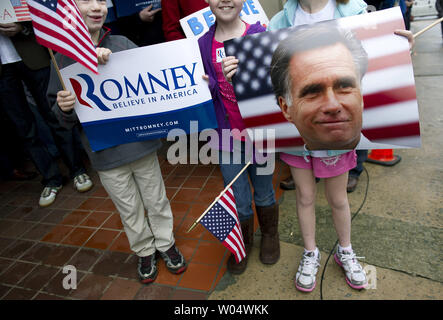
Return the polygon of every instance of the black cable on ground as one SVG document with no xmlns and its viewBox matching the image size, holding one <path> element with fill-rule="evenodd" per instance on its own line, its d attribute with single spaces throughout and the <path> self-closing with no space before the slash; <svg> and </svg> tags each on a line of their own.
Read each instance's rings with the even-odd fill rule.
<svg viewBox="0 0 443 320">
<path fill-rule="evenodd" d="M 336 247 L 338 243 L 338 238 L 329 254 L 322 272 L 320 284 L 320 299 L 323 300 L 323 285 L 324 275 L 330 258 L 334 252 Z M 365 193 L 364 198 L 360 206 L 351 218 L 351 223 L 358 214 L 364 205 L 365 204 L 369 188 L 369 174 L 366 168 L 364 166 L 364 170 L 366 174 L 367 178 L 366 190 Z"/>
</svg>

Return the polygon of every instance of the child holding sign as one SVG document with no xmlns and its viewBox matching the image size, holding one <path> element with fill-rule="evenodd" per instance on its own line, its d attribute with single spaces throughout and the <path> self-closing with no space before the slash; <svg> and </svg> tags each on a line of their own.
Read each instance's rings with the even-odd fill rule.
<svg viewBox="0 0 443 320">
<path fill-rule="evenodd" d="M 156 254 L 158 252 L 165 262 L 167 268 L 171 273 L 178 274 L 184 272 L 187 266 L 184 258 L 176 246 L 173 231 L 173 217 L 169 201 L 166 194 L 156 152 L 161 145 L 159 140 L 150 140 L 119 145 L 95 152 L 92 151 L 83 129 L 80 128 L 82 142 L 93 166 L 98 172 L 101 181 L 121 216 L 122 223 L 132 251 L 139 257 L 138 272 L 141 282 L 146 284 L 154 281 L 158 273 Z M 87 1 L 75 0 L 90 33 L 95 46 L 101 45 L 97 50 L 98 62 L 105 65 L 111 58 L 111 51 L 121 51 L 137 47 L 131 41 L 122 36 L 111 36 L 102 27 L 107 15 L 106 1 L 95 0 Z M 48 91 L 48 97 L 54 112 L 57 116 L 61 124 L 68 128 L 78 125 L 78 119 L 74 109 L 76 96 L 69 91 L 63 91 L 56 74 L 56 69 L 52 68 Z M 65 67 L 72 64 L 75 60 L 59 55 L 56 56 L 59 67 Z"/>
<path fill-rule="evenodd" d="M 244 135 L 234 133 L 245 129 L 235 96 L 232 84 L 225 79 L 223 68 L 223 63 L 233 57 L 225 58 L 223 41 L 249 34 L 262 32 L 266 30 L 258 23 L 250 25 L 241 20 L 239 16 L 244 4 L 244 0 L 223 1 L 219 0 L 206 0 L 217 21 L 204 36 L 199 39 L 199 44 L 210 90 L 212 95 L 218 124 L 218 131 L 221 142 L 218 146 L 219 152 L 219 159 L 224 159 L 225 155 L 230 159 L 229 163 L 219 162 L 225 185 L 229 184 L 245 165 L 246 147 L 247 142 Z M 266 264 L 276 263 L 279 258 L 280 253 L 278 229 L 278 206 L 275 202 L 275 198 L 272 183 L 272 174 L 261 175 L 256 172 L 260 169 L 260 165 L 254 163 L 249 166 L 247 171 L 243 172 L 233 185 L 233 190 L 245 245 L 246 256 L 241 262 L 237 264 L 233 255 L 229 258 L 227 266 L 230 273 L 239 274 L 246 270 L 248 256 L 252 247 L 254 221 L 253 216 L 251 191 L 248 179 L 248 174 L 254 188 L 254 199 L 262 235 L 260 251 L 260 260 Z M 221 138 L 222 129 L 231 130 L 233 138 L 242 150 L 235 150 L 236 155 L 241 154 L 242 160 L 239 164 L 232 162 L 234 153 L 230 143 L 226 147 Z"/>
<path fill-rule="evenodd" d="M 298 290 L 305 292 L 312 292 L 316 285 L 316 276 L 320 266 L 321 256 L 316 244 L 315 231 L 315 208 L 316 190 L 315 177 L 324 178 L 325 190 L 326 197 L 331 207 L 333 221 L 339 240 L 337 249 L 334 256 L 335 260 L 344 270 L 347 283 L 354 289 L 361 289 L 367 286 L 368 281 L 365 272 L 352 248 L 351 241 L 351 214 L 347 194 L 348 169 L 356 167 L 356 158 L 355 151 L 326 150 L 318 151 L 307 150 L 280 154 L 281 159 L 290 166 L 292 175 L 296 186 L 297 213 L 304 245 L 304 251 L 296 274 L 295 285 Z M 283 9 L 270 20 L 269 29 L 274 30 L 362 14 L 366 13 L 366 3 L 361 0 L 288 0 Z M 309 75 L 315 75 L 314 71 L 320 76 L 316 79 L 308 78 L 312 83 L 310 88 L 326 88 L 321 80 L 330 77 L 320 63 Z M 306 101 L 310 96 L 312 101 L 327 101 L 326 106 L 332 105 L 327 97 L 332 90 L 321 89 L 317 95 L 308 95 L 309 89 L 301 96 Z M 277 58 L 271 64 L 271 75 L 275 91 L 282 83 L 276 79 L 282 74 L 276 66 L 280 64 Z M 286 104 L 291 111 L 295 109 L 297 95 L 293 90 L 300 83 L 291 78 L 291 88 L 287 87 L 285 90 L 294 100 Z M 395 30 L 396 34 L 406 37 L 412 48 L 413 42 L 412 33 L 405 30 Z M 333 105 L 344 105 L 343 101 L 336 104 L 333 99 Z M 293 67 L 294 61 L 291 54 L 290 62 Z M 336 60 L 331 60 L 334 66 L 338 65 Z M 284 53 L 286 49 L 282 48 L 280 53 Z M 322 61 L 325 67 L 327 59 Z M 341 95 L 337 92 L 332 97 Z M 281 98 L 278 102 L 285 102 Z"/>
</svg>

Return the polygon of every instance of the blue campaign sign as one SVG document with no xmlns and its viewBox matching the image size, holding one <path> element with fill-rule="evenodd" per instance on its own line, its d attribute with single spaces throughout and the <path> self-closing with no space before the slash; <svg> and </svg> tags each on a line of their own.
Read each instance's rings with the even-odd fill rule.
<svg viewBox="0 0 443 320">
<path fill-rule="evenodd" d="M 180 20 L 180 23 L 185 34 L 187 38 L 194 37 L 199 37 L 203 35 L 215 22 L 215 17 L 209 7 L 201 10 Z M 248 23 L 251 24 L 258 22 L 265 26 L 270 22 L 266 15 L 258 0 L 246 0 L 243 5 L 243 8 L 240 15 L 243 20 Z"/>
<path fill-rule="evenodd" d="M 199 130 L 217 127 L 214 109 L 207 82 L 203 80 L 204 70 L 196 38 L 180 40 L 113 53 L 107 64 L 99 66 L 99 75 L 95 75 L 84 67 L 77 63 L 62 69 L 61 72 L 68 90 L 75 93 L 77 99 L 75 110 L 88 138 L 93 151 L 99 151 L 119 144 L 166 137 L 170 130 L 177 129 L 190 133 L 190 121 L 198 121 Z"/>
<path fill-rule="evenodd" d="M 116 9 L 117 17 L 122 17 L 131 15 L 139 12 L 143 9 L 151 5 L 152 5 L 152 9 L 150 10 L 153 10 L 161 8 L 161 0 L 114 0 L 115 7 Z"/>
<path fill-rule="evenodd" d="M 153 116 L 146 115 L 115 119 L 103 121 L 95 121 L 82 124 L 93 151 L 99 151 L 116 145 L 138 141 L 154 139 L 167 137 L 169 131 L 173 129 L 181 129 L 190 135 L 190 121 L 198 121 L 199 129 L 210 128 L 216 128 L 217 125 L 212 101 L 207 101 L 201 104 L 178 110 L 160 113 Z M 122 134 L 116 135 L 117 132 Z"/>
</svg>

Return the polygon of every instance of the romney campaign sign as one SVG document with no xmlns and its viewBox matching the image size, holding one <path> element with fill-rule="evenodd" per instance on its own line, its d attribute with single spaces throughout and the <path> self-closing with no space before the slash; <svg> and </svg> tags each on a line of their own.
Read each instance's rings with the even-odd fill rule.
<svg viewBox="0 0 443 320">
<path fill-rule="evenodd" d="M 215 17 L 209 7 L 207 7 L 188 16 L 180 20 L 180 24 L 187 38 L 196 37 L 200 37 L 204 35 L 215 22 Z M 269 21 L 265 12 L 260 4 L 258 0 L 246 0 L 244 3 L 243 8 L 240 15 L 242 19 L 249 24 L 253 24 L 259 22 L 266 27 L 268 25 Z"/>
<path fill-rule="evenodd" d="M 96 75 L 77 63 L 62 69 L 61 73 L 68 90 L 75 92 L 77 99 L 75 110 L 88 138 L 93 152 L 117 145 L 137 141 L 166 137 L 171 129 L 181 129 L 190 134 L 190 121 L 198 121 L 200 130 L 217 127 L 212 100 L 207 82 L 202 79 L 204 72 L 197 40 L 193 39 L 183 39 L 177 41 L 112 53 L 106 65 L 99 65 L 99 74 Z"/>
<path fill-rule="evenodd" d="M 312 139 L 311 132 L 306 133 L 310 129 L 307 124 L 310 114 L 299 123 L 285 117 L 277 101 L 270 75 L 274 62 L 286 60 L 277 56 L 282 43 L 289 49 L 292 43 L 300 43 L 300 38 L 294 41 L 294 35 L 301 34 L 301 30 L 307 30 L 308 43 L 314 43 L 312 36 L 315 27 L 321 27 L 325 30 L 336 28 L 348 30 L 363 48 L 367 55 L 367 68 L 359 86 L 362 102 L 360 129 L 360 139 L 356 149 L 379 149 L 416 148 L 421 146 L 419 116 L 414 77 L 408 42 L 406 38 L 394 34 L 395 29 L 404 29 L 403 17 L 398 7 L 361 15 L 348 17 L 307 26 L 302 26 L 261 33 L 243 37 L 225 42 L 226 55 L 236 57 L 239 61 L 237 72 L 233 79 L 234 88 L 242 117 L 252 139 L 254 130 L 275 130 L 275 144 L 269 144 L 268 151 L 288 151 L 303 150 L 308 138 Z M 303 94 L 303 103 L 314 101 L 324 90 L 324 84 L 315 82 L 307 86 L 309 95 Z M 339 120 L 344 123 L 346 119 L 333 119 L 329 116 L 332 120 L 325 124 L 321 123 L 324 128 L 329 127 L 332 136 L 334 130 L 338 132 Z M 328 59 L 328 46 L 322 47 L 320 42 L 316 51 L 312 49 L 305 51 L 313 53 L 316 58 L 320 58 L 320 52 L 327 52 L 326 56 L 322 55 L 321 59 Z M 306 79 L 312 79 L 313 75 L 317 76 L 318 70 L 306 69 L 304 73 Z M 338 65 L 337 58 L 329 58 L 330 66 Z M 291 81 L 292 89 L 305 80 L 298 79 L 297 83 Z M 322 147 L 317 150 L 340 149 L 336 147 Z M 258 146 L 266 145 L 266 141 L 255 141 Z M 322 129 L 319 124 L 316 129 L 317 133 Z M 292 67 L 298 60 L 291 60 Z M 344 115 L 346 110 L 342 109 L 340 114 Z M 303 73 L 294 71 L 295 76 Z M 317 36 L 315 42 L 321 41 Z M 298 98 L 294 95 L 293 102 Z M 321 101 L 316 104 L 321 106 Z M 305 129 L 305 137 L 302 131 Z"/>
</svg>

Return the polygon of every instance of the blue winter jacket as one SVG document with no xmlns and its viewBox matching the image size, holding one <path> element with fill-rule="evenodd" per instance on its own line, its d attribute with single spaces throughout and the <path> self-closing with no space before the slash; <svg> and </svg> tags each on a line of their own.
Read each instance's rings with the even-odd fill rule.
<svg viewBox="0 0 443 320">
<path fill-rule="evenodd" d="M 298 7 L 298 0 L 288 0 L 284 6 L 283 10 L 277 13 L 271 20 L 268 27 L 269 30 L 274 30 L 291 27 L 293 26 L 294 19 L 297 7 Z M 338 4 L 335 11 L 334 18 L 336 19 L 344 17 L 356 15 L 366 13 L 367 4 L 362 0 L 351 0 L 346 4 Z"/>
</svg>

